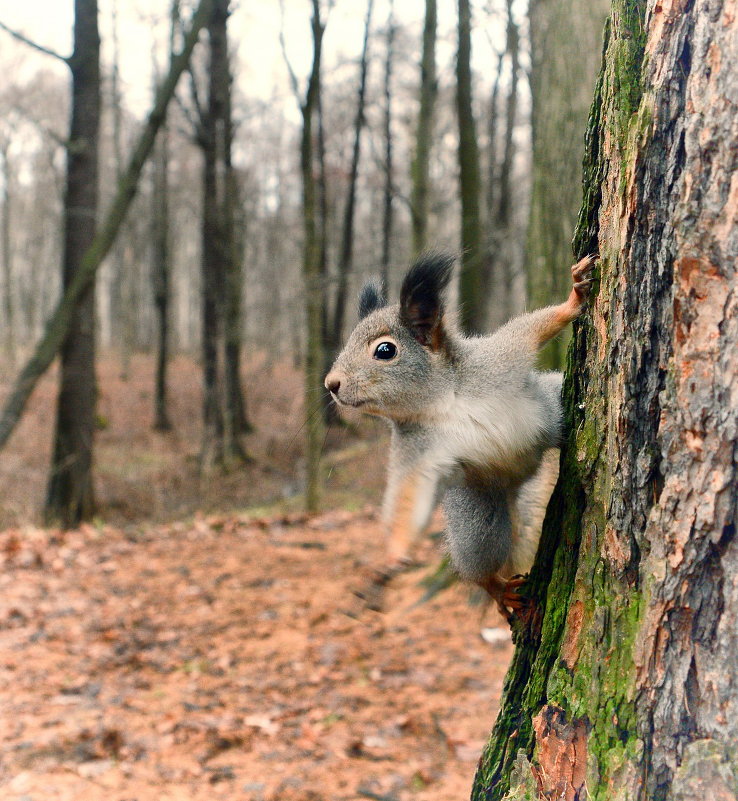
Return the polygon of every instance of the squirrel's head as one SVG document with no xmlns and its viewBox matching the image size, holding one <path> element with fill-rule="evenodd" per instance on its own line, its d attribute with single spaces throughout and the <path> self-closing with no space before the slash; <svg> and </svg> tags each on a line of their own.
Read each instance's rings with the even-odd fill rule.
<svg viewBox="0 0 738 801">
<path fill-rule="evenodd" d="M 406 275 L 402 285 L 399 304 L 388 305 L 384 288 L 377 282 L 369 282 L 362 289 L 359 300 L 359 321 L 325 379 L 325 385 L 339 406 L 359 408 L 363 411 L 401 421 L 419 418 L 444 387 L 450 358 L 448 331 L 445 325 L 443 295 L 451 277 L 454 258 L 450 256 L 432 252 L 421 255 Z"/>
</svg>

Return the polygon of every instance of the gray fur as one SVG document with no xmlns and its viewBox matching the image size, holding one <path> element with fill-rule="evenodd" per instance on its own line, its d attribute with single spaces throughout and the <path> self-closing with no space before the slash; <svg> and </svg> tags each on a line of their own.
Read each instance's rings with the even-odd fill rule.
<svg viewBox="0 0 738 801">
<path fill-rule="evenodd" d="M 447 522 L 446 545 L 452 561 L 463 579 L 482 584 L 491 576 L 499 572 L 509 558 L 512 545 L 512 527 L 506 494 L 498 489 L 482 489 L 474 487 L 462 486 L 448 489 L 443 498 L 443 507 Z"/>
<path fill-rule="evenodd" d="M 499 578 L 528 570 L 534 556 L 542 517 L 558 468 L 554 449 L 559 447 L 562 431 L 561 374 L 535 371 L 537 348 L 579 313 L 579 298 L 574 292 L 566 303 L 519 316 L 487 337 L 465 337 L 444 312 L 442 293 L 448 281 L 449 259 L 432 253 L 421 258 L 407 276 L 401 303 L 377 308 L 360 320 L 325 380 L 339 406 L 349 406 L 387 419 L 393 429 L 384 516 L 391 528 L 404 487 L 411 485 L 415 496 L 411 526 L 413 537 L 422 531 L 441 495 L 448 525 L 447 542 L 452 561 L 463 578 L 488 586 Z M 377 358 L 377 344 L 391 341 L 397 353 L 390 361 Z M 572 269 L 589 269 L 581 263 Z"/>
</svg>

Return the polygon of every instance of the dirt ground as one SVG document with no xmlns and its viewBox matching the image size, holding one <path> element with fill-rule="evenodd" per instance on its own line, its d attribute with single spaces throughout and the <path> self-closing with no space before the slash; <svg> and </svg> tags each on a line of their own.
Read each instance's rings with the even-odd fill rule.
<svg viewBox="0 0 738 801">
<path fill-rule="evenodd" d="M 308 519 L 297 512 L 300 448 L 291 444 L 300 431 L 299 377 L 291 370 L 255 363 L 250 405 L 258 432 L 250 438 L 251 464 L 201 483 L 197 476 L 199 376 L 191 362 L 178 360 L 171 399 L 178 430 L 166 436 L 149 431 L 150 364 L 140 357 L 128 382 L 121 381 L 115 360 L 103 361 L 96 483 L 102 518 L 78 530 L 64 533 L 39 527 L 37 509 L 43 494 L 53 411 L 53 377 L 45 379 L 0 464 L 3 524 L 0 549 L 0 799 L 11 801 L 154 801 L 221 798 L 260 801 L 308 801 L 369 798 L 384 801 L 449 801 L 468 798 L 476 763 L 494 717 L 512 647 L 507 629 L 495 611 L 468 606 L 468 590 L 457 585 L 422 605 L 420 581 L 439 561 L 438 545 L 428 539 L 418 555 L 421 566 L 396 578 L 386 592 L 384 612 L 364 610 L 352 590 L 363 587 L 367 568 L 381 560 L 382 535 L 375 511 L 381 492 L 386 445 L 383 429 L 375 426 L 331 434 L 325 461 L 330 469 L 325 513 Z"/>
</svg>

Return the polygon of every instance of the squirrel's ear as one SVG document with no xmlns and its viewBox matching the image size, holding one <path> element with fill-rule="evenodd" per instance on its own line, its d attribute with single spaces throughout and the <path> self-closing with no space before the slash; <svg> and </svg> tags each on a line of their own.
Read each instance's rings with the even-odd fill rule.
<svg viewBox="0 0 738 801">
<path fill-rule="evenodd" d="M 401 320 L 420 344 L 436 350 L 441 347 L 443 340 L 441 325 L 443 310 L 443 293 L 451 278 L 454 260 L 453 256 L 435 252 L 428 252 L 421 255 L 408 272 L 403 282 L 400 295 L 400 310 Z"/>
<path fill-rule="evenodd" d="M 380 279 L 374 278 L 367 281 L 362 288 L 359 295 L 358 312 L 360 320 L 365 318 L 369 314 L 374 311 L 387 305 L 386 290 L 383 283 Z"/>
</svg>

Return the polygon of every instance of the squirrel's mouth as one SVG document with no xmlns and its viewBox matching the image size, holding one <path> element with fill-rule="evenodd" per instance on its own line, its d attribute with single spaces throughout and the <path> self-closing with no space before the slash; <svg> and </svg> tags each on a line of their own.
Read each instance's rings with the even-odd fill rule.
<svg viewBox="0 0 738 801">
<path fill-rule="evenodd" d="M 339 406 L 351 408 L 359 408 L 369 404 L 373 404 L 373 400 L 369 399 L 347 400 L 339 397 L 336 393 L 331 393 L 333 399 Z"/>
<path fill-rule="evenodd" d="M 358 408 L 370 402 L 366 400 L 348 401 L 344 400 L 335 395 L 332 396 L 338 405 L 353 408 Z"/>
</svg>

